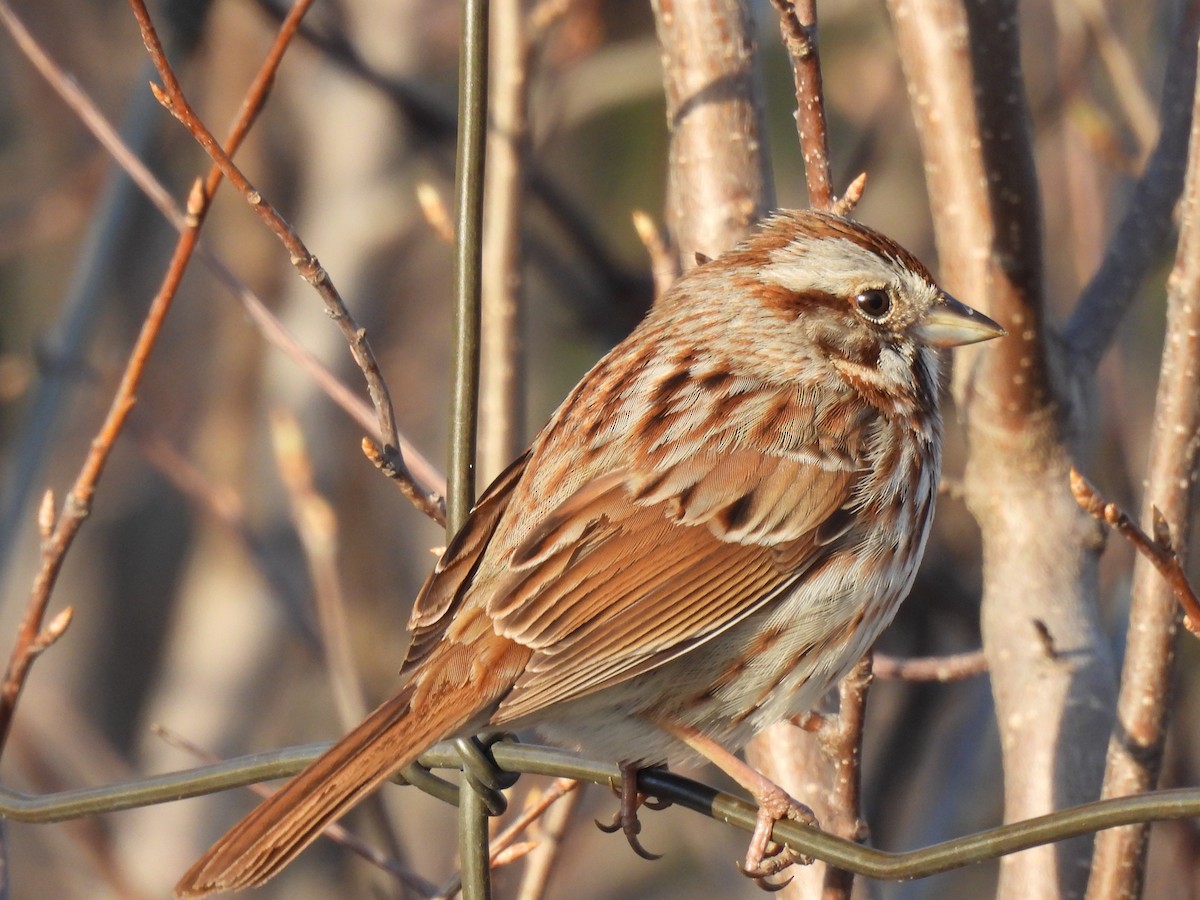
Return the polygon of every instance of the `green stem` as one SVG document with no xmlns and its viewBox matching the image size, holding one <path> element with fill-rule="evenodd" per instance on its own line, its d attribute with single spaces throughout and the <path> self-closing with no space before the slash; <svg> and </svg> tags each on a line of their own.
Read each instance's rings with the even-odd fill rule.
<svg viewBox="0 0 1200 900">
<path fill-rule="evenodd" d="M 459 129 L 456 166 L 454 320 L 452 423 L 447 501 L 447 539 L 452 538 L 466 520 L 473 502 L 479 379 L 483 184 L 487 121 L 488 55 L 488 3 L 484 0 L 463 0 L 459 79 Z M 487 817 L 482 800 L 464 778 L 461 784 L 459 832 L 460 857 L 464 900 L 489 900 L 491 895 Z"/>
</svg>

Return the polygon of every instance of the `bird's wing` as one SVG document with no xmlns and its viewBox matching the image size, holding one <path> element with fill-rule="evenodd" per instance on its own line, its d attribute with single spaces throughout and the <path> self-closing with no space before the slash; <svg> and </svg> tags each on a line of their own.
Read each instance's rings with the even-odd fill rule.
<svg viewBox="0 0 1200 900">
<path fill-rule="evenodd" d="M 528 451 L 512 463 L 489 487 L 476 503 L 467 521 L 446 548 L 415 600 L 408 627 L 412 637 L 400 674 L 405 677 L 413 672 L 437 644 L 462 602 L 465 587 L 469 585 L 484 553 L 490 544 L 498 523 L 509 504 L 515 487 L 524 473 L 530 455 Z"/>
<path fill-rule="evenodd" d="M 745 449 L 675 461 L 666 471 L 616 471 L 590 481 L 551 512 L 511 556 L 505 574 L 480 588 L 498 633 L 534 651 L 529 662 L 491 721 L 497 724 L 516 720 L 551 704 L 584 696 L 656 667 L 723 632 L 786 590 L 850 526 L 860 466 L 847 457 L 817 460 Z"/>
</svg>

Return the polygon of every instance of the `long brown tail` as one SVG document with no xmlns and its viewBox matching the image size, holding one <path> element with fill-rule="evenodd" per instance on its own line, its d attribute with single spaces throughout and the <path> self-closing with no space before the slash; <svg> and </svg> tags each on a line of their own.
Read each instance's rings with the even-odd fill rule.
<svg viewBox="0 0 1200 900">
<path fill-rule="evenodd" d="M 407 688 L 382 704 L 352 731 L 225 834 L 193 866 L 174 888 L 177 898 L 201 897 L 213 892 L 262 885 L 309 845 L 324 829 L 436 741 L 465 726 L 480 708 L 470 700 L 429 704 L 435 708 L 412 709 L 413 688 Z"/>
</svg>

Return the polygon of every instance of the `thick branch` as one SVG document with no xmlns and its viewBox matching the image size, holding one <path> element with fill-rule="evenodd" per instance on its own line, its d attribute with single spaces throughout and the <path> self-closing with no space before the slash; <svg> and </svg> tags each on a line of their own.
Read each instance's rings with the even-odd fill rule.
<svg viewBox="0 0 1200 900">
<path fill-rule="evenodd" d="M 497 476 L 522 449 L 524 417 L 523 338 L 521 331 L 522 258 L 521 235 L 521 205 L 527 165 L 529 83 L 532 48 L 524 0 L 497 0 L 491 6 L 491 83 L 489 89 L 490 125 L 488 134 L 482 266 L 489 276 L 482 283 L 481 369 L 483 373 L 480 392 L 481 435 L 479 458 L 485 481 Z"/>
<path fill-rule="evenodd" d="M 667 222 L 684 268 L 693 266 L 697 252 L 712 258 L 744 236 L 749 227 L 768 212 L 773 193 L 765 145 L 754 26 L 748 3 L 741 0 L 655 0 L 656 21 L 662 57 L 668 124 L 671 134 L 668 176 Z"/>
<path fill-rule="evenodd" d="M 1072 454 L 1067 437 L 1088 433 L 1067 403 L 1073 392 L 1058 379 L 1065 366 L 1044 324 L 1040 203 L 1020 59 L 1016 0 L 891 0 L 889 6 L 896 29 L 924 157 L 944 284 L 966 302 L 982 306 L 1009 330 L 1009 336 L 976 354 L 956 354 L 956 393 L 969 425 L 970 455 L 964 484 L 967 503 L 980 525 L 984 550 L 983 632 L 1003 749 L 1006 821 L 1016 821 L 1096 796 L 1103 771 L 1103 744 L 1110 729 L 1115 677 L 1096 606 L 1097 525 L 1082 515 L 1067 487 Z M 998 897 L 1053 898 L 1083 892 L 1090 848 L 1078 842 L 1016 857 L 1002 866 Z"/>
</svg>

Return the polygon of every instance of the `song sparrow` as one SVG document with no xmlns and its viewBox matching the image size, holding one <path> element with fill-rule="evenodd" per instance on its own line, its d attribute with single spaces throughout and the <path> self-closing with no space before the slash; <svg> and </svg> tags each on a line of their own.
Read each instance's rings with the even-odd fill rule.
<svg viewBox="0 0 1200 900">
<path fill-rule="evenodd" d="M 893 241 L 861 225 L 824 213 L 785 211 L 768 218 L 750 240 L 679 278 L 636 329 L 581 380 L 523 456 L 492 484 L 442 556 L 415 602 L 402 690 L 218 841 L 179 882 L 176 895 L 187 897 L 265 883 L 329 824 L 435 742 L 448 736 L 533 727 L 549 740 L 601 758 L 649 765 L 707 755 L 750 789 L 763 808 L 746 867 L 757 872 L 773 821 L 793 810 L 794 801 L 731 754 L 769 724 L 810 708 L 870 647 L 912 585 L 933 511 L 940 467 L 939 349 L 994 338 L 1004 329 L 941 291 L 921 263 Z"/>
</svg>

